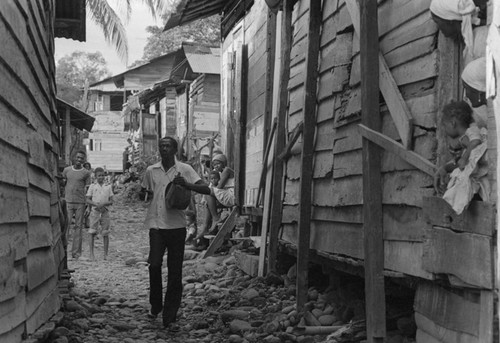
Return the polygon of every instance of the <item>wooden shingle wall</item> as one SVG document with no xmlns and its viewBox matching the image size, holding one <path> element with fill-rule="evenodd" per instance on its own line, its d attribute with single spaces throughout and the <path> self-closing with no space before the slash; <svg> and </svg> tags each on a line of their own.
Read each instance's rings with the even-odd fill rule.
<svg viewBox="0 0 500 343">
<path fill-rule="evenodd" d="M 317 250 L 363 259 L 362 186 L 362 139 L 357 130 L 361 111 L 359 41 L 353 27 L 348 9 L 343 0 L 323 1 L 323 20 L 318 84 L 313 193 L 313 218 L 311 230 L 311 247 Z M 439 69 L 437 45 L 437 29 L 428 10 L 430 1 L 388 0 L 379 4 L 379 21 L 380 49 L 414 118 L 413 143 L 414 151 L 434 163 L 436 159 L 436 79 Z M 382 167 L 385 251 L 385 268 L 430 279 L 432 275 L 422 268 L 421 261 L 425 223 L 422 214 L 422 197 L 433 195 L 432 178 L 390 153 L 384 152 L 382 156 Z M 303 102 L 303 74 L 307 36 L 307 8 L 304 1 L 298 1 L 294 7 L 293 22 L 293 43 L 289 85 L 288 131 L 292 132 L 295 127 L 301 123 L 305 115 L 302 110 Z M 284 239 L 296 244 L 299 196 L 300 139 L 293 150 L 295 154 L 286 163 L 286 185 L 283 204 Z M 381 96 L 382 133 L 400 142 L 399 134 Z"/>
<path fill-rule="evenodd" d="M 267 35 L 269 23 L 267 19 L 268 8 L 264 1 L 256 1 L 245 18 L 245 42 L 247 45 L 248 68 L 247 83 L 247 111 L 246 134 L 245 179 L 245 198 L 243 204 L 246 206 L 254 206 L 256 200 L 262 168 L 264 149 L 266 100 L 268 62 L 268 53 Z"/>
<path fill-rule="evenodd" d="M 55 8 L 55 0 L 13 0 L 0 2 L 0 74 L 2 78 L 0 85 L 0 308 L 0 342 L 19 342 L 23 333 L 30 334 L 56 312 L 60 305 L 57 287 L 58 271 L 64 255 L 61 240 L 58 205 L 58 184 L 55 178 L 60 145 L 56 101 L 53 27 Z"/>
<path fill-rule="evenodd" d="M 194 138 L 203 138 L 211 136 L 219 131 L 220 103 L 220 76 L 215 74 L 202 74 L 190 84 L 190 106 L 191 110 L 189 116 L 190 135 Z"/>
</svg>

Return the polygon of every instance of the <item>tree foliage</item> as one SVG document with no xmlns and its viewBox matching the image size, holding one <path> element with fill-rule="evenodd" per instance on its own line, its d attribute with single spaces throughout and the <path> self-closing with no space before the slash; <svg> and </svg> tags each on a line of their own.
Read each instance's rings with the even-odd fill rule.
<svg viewBox="0 0 500 343">
<path fill-rule="evenodd" d="M 111 75 L 107 65 L 106 61 L 100 52 L 88 53 L 81 51 L 75 51 L 69 55 L 66 55 L 57 61 L 56 70 L 56 81 L 58 92 L 58 96 L 69 103 L 74 104 L 80 100 L 86 81 L 90 84 L 94 83 Z"/>
<path fill-rule="evenodd" d="M 215 15 L 204 19 L 198 20 L 183 26 L 174 28 L 164 32 L 162 26 L 148 26 L 146 29 L 149 34 L 146 45 L 144 49 L 143 60 L 149 60 L 177 50 L 184 41 L 194 42 L 206 45 L 220 45 L 220 15 Z"/>
<path fill-rule="evenodd" d="M 86 0 L 87 9 L 90 17 L 101 29 L 107 42 L 114 46 L 119 56 L 126 65 L 128 62 L 128 41 L 126 35 L 125 29 L 119 15 L 114 10 L 107 0 Z M 158 14 L 165 13 L 173 8 L 177 0 L 135 0 L 135 2 L 141 2 L 149 8 L 153 18 Z M 127 22 L 131 15 L 132 8 L 131 4 L 132 0 L 115 0 L 118 10 L 125 14 L 125 21 Z"/>
</svg>

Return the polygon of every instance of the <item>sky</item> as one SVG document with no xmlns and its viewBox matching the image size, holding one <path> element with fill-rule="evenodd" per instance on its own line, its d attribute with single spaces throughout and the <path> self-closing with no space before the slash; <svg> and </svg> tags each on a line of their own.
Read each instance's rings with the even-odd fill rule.
<svg viewBox="0 0 500 343">
<path fill-rule="evenodd" d="M 78 50 L 92 53 L 98 51 L 100 51 L 106 60 L 108 68 L 114 76 L 126 70 L 126 65 L 121 61 L 113 47 L 107 44 L 101 31 L 90 19 L 87 14 L 86 27 L 86 42 L 81 42 L 69 39 L 59 38 L 55 38 L 55 58 L 56 62 L 62 57 Z M 132 64 L 135 61 L 142 58 L 143 50 L 147 40 L 146 26 L 161 25 L 161 20 L 156 21 L 151 15 L 149 9 L 141 1 L 132 2 L 132 11 L 130 19 L 128 23 L 124 24 L 127 34 L 129 46 L 129 55 L 128 64 Z M 116 9 L 113 5 L 113 1 L 109 1 L 111 6 Z"/>
</svg>

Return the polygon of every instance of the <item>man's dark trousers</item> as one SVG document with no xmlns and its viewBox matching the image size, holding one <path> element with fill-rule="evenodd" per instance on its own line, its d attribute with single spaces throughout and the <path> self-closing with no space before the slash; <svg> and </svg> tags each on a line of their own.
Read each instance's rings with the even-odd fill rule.
<svg viewBox="0 0 500 343">
<path fill-rule="evenodd" d="M 150 301 L 152 314 L 157 314 L 161 312 L 162 308 L 162 264 L 165 251 L 167 249 L 167 259 L 168 275 L 167 290 L 165 296 L 163 307 L 163 323 L 166 325 L 176 320 L 176 315 L 181 303 L 182 293 L 182 271 L 184 255 L 184 249 L 186 233 L 186 228 L 181 228 L 177 229 L 150 229 L 149 235 L 150 241 L 149 265 L 150 285 Z"/>
</svg>

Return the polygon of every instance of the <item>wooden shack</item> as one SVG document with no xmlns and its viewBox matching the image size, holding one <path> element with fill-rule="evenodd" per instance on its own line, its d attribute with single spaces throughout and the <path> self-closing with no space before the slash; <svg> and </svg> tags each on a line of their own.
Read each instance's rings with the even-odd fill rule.
<svg viewBox="0 0 500 343">
<path fill-rule="evenodd" d="M 174 136 L 184 143 L 183 150 L 187 157 L 191 157 L 191 153 L 200 145 L 204 144 L 208 138 L 219 132 L 220 104 L 220 49 L 196 43 L 188 43 L 184 42 L 180 49 L 167 55 L 172 57 L 173 65 L 169 68 L 163 68 L 159 79 L 154 83 L 146 87 L 140 92 L 134 95 L 135 99 L 128 101 L 131 114 L 135 111 L 142 120 L 142 135 L 149 137 L 150 141 L 148 151 L 152 154 L 156 153 L 158 136 Z M 140 105 L 132 110 L 133 104 Z"/>
<path fill-rule="evenodd" d="M 182 0 L 176 15 L 167 22 L 166 29 L 218 12 L 223 13 L 222 128 L 227 147 L 234 146 L 234 161 L 237 178 L 238 200 L 242 212 L 262 215 L 263 238 L 269 232 L 268 270 L 275 270 L 277 244 L 288 247 L 298 257 L 297 302 L 300 307 L 305 303 L 308 285 L 307 271 L 311 253 L 340 270 L 364 269 L 368 342 L 378 341 L 385 336 L 385 312 L 384 277 L 414 280 L 417 342 L 442 342 L 439 332 L 445 332 L 455 342 L 488 342 L 492 340 L 494 283 L 496 210 L 494 203 L 473 202 L 466 212 L 458 217 L 441 198 L 436 197 L 433 187 L 433 173 L 446 159 L 445 132 L 439 127 L 440 109 L 451 100 L 462 98 L 460 73 L 463 68 L 461 45 L 440 34 L 429 12 L 430 0 L 415 1 L 405 0 L 366 1 L 338 0 L 231 1 L 223 4 L 219 1 Z M 259 205 L 258 196 L 264 180 L 263 205 Z M 474 319 L 461 326 L 463 318 Z"/>
<path fill-rule="evenodd" d="M 66 37 L 83 41 L 85 37 L 85 0 L 60 1 L 48 0 L 0 1 L 0 34 L 2 45 L 0 52 L 0 111 L 2 117 L 0 121 L 0 296 L 0 342 L 19 342 L 28 337 L 59 310 L 61 302 L 59 296 L 58 283 L 65 252 L 62 244 L 59 216 L 59 196 L 57 174 L 58 161 L 62 153 L 60 137 L 61 130 L 56 98 L 54 47 L 54 37 Z"/>
<path fill-rule="evenodd" d="M 184 149 L 188 158 L 193 157 L 193 152 L 207 143 L 209 138 L 219 133 L 221 92 L 220 77 L 221 66 L 220 61 L 220 48 L 194 43 L 183 42 L 181 49 L 184 57 L 184 63 L 177 66 L 174 75 L 182 76 L 181 84 L 177 89 L 178 106 L 176 110 L 178 123 L 176 125 L 178 138 L 186 143 Z M 209 155 L 208 149 L 204 149 L 202 153 Z M 187 104 L 187 111 L 183 110 Z"/>
<path fill-rule="evenodd" d="M 57 109 L 60 120 L 60 126 L 62 127 L 60 141 L 60 152 L 59 168 L 62 168 L 72 164 L 73 159 L 77 151 L 81 150 L 84 151 L 86 150 L 85 142 L 89 132 L 91 131 L 96 119 L 77 108 L 58 98 L 57 101 Z"/>
</svg>

